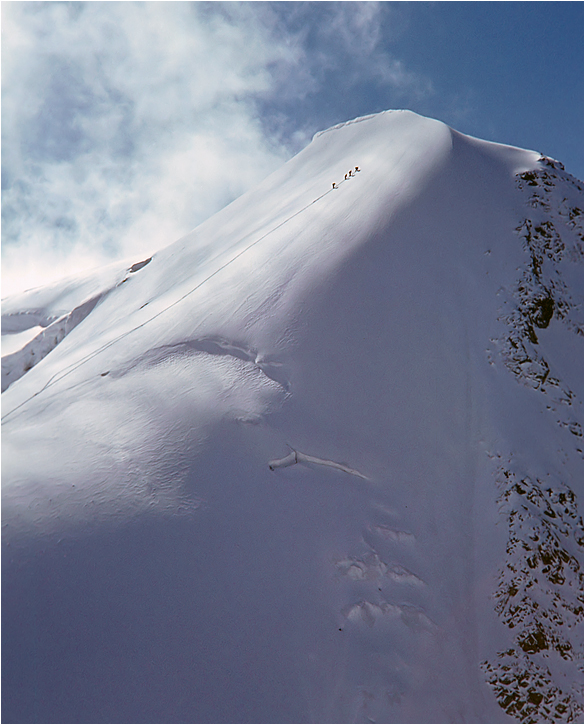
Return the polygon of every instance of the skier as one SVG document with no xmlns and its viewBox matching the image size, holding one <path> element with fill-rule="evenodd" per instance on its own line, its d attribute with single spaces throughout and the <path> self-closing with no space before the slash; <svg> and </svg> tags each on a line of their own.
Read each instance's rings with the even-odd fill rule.
<svg viewBox="0 0 585 725">
<path fill-rule="evenodd" d="M 346 172 L 344 179 L 345 178 L 346 181 L 348 177 L 348 175 Z"/>
<path fill-rule="evenodd" d="M 332 184 L 332 188 L 335 189 L 337 188 L 336 184 L 334 181 Z"/>
<path fill-rule="evenodd" d="M 358 166 L 355 167 L 355 172 L 359 172 L 360 170 Z"/>
</svg>

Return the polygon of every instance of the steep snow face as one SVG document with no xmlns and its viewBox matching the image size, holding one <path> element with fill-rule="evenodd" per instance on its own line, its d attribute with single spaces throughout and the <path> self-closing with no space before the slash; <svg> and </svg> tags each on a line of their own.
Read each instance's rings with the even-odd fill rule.
<svg viewBox="0 0 585 725">
<path fill-rule="evenodd" d="M 307 148 L 266 180 L 182 239 L 142 262 L 123 263 L 91 276 L 3 301 L 3 334 L 45 328 L 3 359 L 3 586 L 4 719 L 24 721 L 405 722 L 570 720 L 578 717 L 581 601 L 581 341 L 582 187 L 556 163 L 530 152 L 468 138 L 435 121 L 397 110 L 351 121 L 317 135 Z"/>
</svg>

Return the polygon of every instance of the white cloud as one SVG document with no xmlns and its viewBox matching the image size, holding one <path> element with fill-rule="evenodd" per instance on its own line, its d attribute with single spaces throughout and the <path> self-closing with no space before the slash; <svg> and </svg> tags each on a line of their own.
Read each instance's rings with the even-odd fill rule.
<svg viewBox="0 0 585 725">
<path fill-rule="evenodd" d="M 195 3 L 87 3 L 76 5 L 57 3 L 4 3 L 3 8 L 3 138 L 5 188 L 3 195 L 3 295 L 31 284 L 38 284 L 83 266 L 94 266 L 117 256 L 145 253 L 173 241 L 281 164 L 287 153 L 267 141 L 248 96 L 268 89 L 271 81 L 265 67 L 281 54 L 278 46 L 268 41 L 261 26 L 245 18 L 207 17 Z"/>
<path fill-rule="evenodd" d="M 270 173 L 325 124 L 335 123 L 371 109 L 347 110 L 343 91 L 371 82 L 404 94 L 425 92 L 423 83 L 380 47 L 381 3 L 359 3 L 39 2 L 11 2 L 2 4 L 3 120 L 3 296 L 118 257 L 147 254 L 175 240 Z M 339 88 L 331 88 L 331 74 L 335 75 Z"/>
</svg>

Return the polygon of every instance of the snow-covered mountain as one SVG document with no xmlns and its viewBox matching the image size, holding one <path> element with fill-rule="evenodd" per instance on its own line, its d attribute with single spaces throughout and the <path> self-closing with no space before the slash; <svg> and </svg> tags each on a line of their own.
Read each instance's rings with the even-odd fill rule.
<svg viewBox="0 0 585 725">
<path fill-rule="evenodd" d="M 582 714 L 582 187 L 559 163 L 539 154 L 466 137 L 443 124 L 403 110 L 349 121 L 317 135 L 308 147 L 271 176 L 186 236 L 147 259 L 130 261 L 2 301 L 3 523 L 3 722 L 566 722 Z"/>
</svg>

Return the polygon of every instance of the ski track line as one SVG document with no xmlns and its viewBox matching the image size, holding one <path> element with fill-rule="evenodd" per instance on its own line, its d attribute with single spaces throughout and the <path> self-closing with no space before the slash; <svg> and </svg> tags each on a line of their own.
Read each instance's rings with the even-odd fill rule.
<svg viewBox="0 0 585 725">
<path fill-rule="evenodd" d="M 144 322 L 125 332 L 96 350 L 51 376 L 41 389 L 37 391 L 3 416 L 0 420 L 4 421 L 33 399 L 42 393 L 54 384 L 76 370 L 84 364 L 127 336 L 148 324 L 182 301 L 200 288 L 207 282 L 252 248 L 281 227 L 322 199 L 330 193 L 338 189 L 349 178 L 341 181 L 306 205 L 253 242 L 216 270 L 192 289 Z"/>
</svg>

